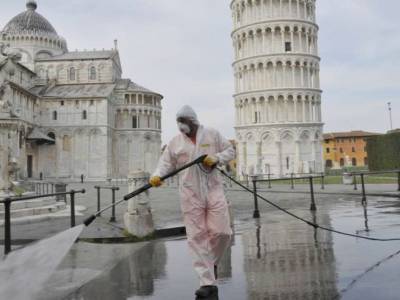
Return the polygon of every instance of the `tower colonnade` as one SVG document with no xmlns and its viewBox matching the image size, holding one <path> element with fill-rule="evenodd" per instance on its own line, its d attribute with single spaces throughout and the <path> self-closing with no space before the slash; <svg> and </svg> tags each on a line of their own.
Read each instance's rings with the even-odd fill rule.
<svg viewBox="0 0 400 300">
<path fill-rule="evenodd" d="M 315 0 L 240 0 L 231 2 L 232 17 L 234 22 L 234 28 L 235 28 L 256 22 L 264 22 L 265 20 L 284 19 L 301 19 L 305 21 L 316 22 L 315 13 Z"/>
<path fill-rule="evenodd" d="M 297 53 L 310 54 L 318 56 L 318 26 L 311 24 L 303 24 L 279 21 L 269 25 L 260 23 L 237 29 L 232 34 L 233 43 L 235 58 L 236 59 L 264 54 L 285 53 Z"/>
<path fill-rule="evenodd" d="M 319 90 L 320 88 L 319 74 L 320 70 L 319 65 L 319 60 L 312 58 L 307 59 L 292 57 L 278 57 L 266 60 L 258 59 L 249 59 L 235 64 L 234 69 L 235 89 L 237 94 L 262 89 L 290 88 L 311 89 Z"/>
</svg>

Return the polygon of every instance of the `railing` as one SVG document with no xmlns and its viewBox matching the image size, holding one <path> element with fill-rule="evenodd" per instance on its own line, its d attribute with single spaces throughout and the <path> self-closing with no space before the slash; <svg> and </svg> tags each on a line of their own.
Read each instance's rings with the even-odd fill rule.
<svg viewBox="0 0 400 300">
<path fill-rule="evenodd" d="M 357 190 L 357 176 L 360 176 L 362 189 L 362 203 L 365 204 L 367 199 L 367 197 L 365 185 L 365 176 L 367 175 L 371 175 L 392 174 L 397 174 L 397 184 L 398 186 L 397 191 L 400 191 L 400 169 L 395 169 L 397 170 L 381 171 L 375 171 L 355 172 L 348 173 L 353 176 L 353 177 L 354 190 Z"/>
<path fill-rule="evenodd" d="M 32 186 L 33 186 L 33 191 L 38 195 L 43 195 L 51 193 L 61 193 L 66 192 L 67 183 L 58 182 L 42 181 L 43 180 L 38 181 L 34 181 L 30 180 L 31 181 L 26 182 Z M 58 196 L 56 200 L 58 201 L 62 201 L 66 202 L 66 198 L 65 195 L 60 195 L 62 196 Z"/>
<path fill-rule="evenodd" d="M 126 177 L 116 177 L 112 178 L 107 178 L 106 180 L 109 185 L 124 185 L 129 183 L 129 179 Z"/>
<path fill-rule="evenodd" d="M 115 192 L 119 190 L 120 188 L 117 186 L 94 186 L 94 187 L 97 191 L 97 211 L 100 211 L 101 209 L 101 190 L 111 190 L 112 194 L 112 209 L 111 213 L 110 222 L 116 222 L 115 211 Z M 99 215 L 100 217 L 101 213 L 99 213 Z"/>
<path fill-rule="evenodd" d="M 311 203 L 310 210 L 314 211 L 316 210 L 314 186 L 314 179 L 319 178 L 321 179 L 321 189 L 323 190 L 325 187 L 325 180 L 326 176 L 324 173 L 320 173 L 320 175 L 315 175 L 311 174 L 308 176 L 297 176 L 300 174 L 290 173 L 290 177 L 275 178 L 271 178 L 271 174 L 267 174 L 268 178 L 264 179 L 265 175 L 257 176 L 251 176 L 253 185 L 254 197 L 254 207 L 253 218 L 260 218 L 260 213 L 258 207 L 257 186 L 257 182 L 268 182 L 268 188 L 271 189 L 271 182 L 290 181 L 291 189 L 294 189 L 295 180 L 300 180 L 304 179 L 308 180 L 310 189 L 309 188 L 309 192 L 304 193 L 310 193 Z M 392 174 L 397 174 L 397 190 L 400 191 L 400 170 L 396 170 L 384 171 L 377 171 L 353 172 L 348 174 L 354 177 L 354 190 L 357 190 L 357 176 L 360 176 L 361 180 L 362 192 L 361 194 L 362 198 L 362 204 L 365 205 L 366 204 L 367 196 L 396 197 L 400 197 L 400 195 L 390 195 L 382 193 L 375 193 L 367 194 L 365 186 L 365 175 Z M 328 193 L 324 192 L 318 194 L 328 194 L 356 196 L 359 194 L 353 193 L 345 193 L 341 192 L 335 193 Z"/>
<path fill-rule="evenodd" d="M 271 182 L 276 181 L 291 181 L 291 185 L 294 189 L 294 177 L 292 176 L 288 178 L 288 177 L 268 179 L 260 179 L 259 180 L 257 176 L 252 176 L 253 189 L 254 199 L 254 207 L 253 218 L 260 218 L 260 214 L 258 206 L 257 186 L 257 182 L 268 182 L 269 185 L 269 189 L 271 186 Z M 312 211 L 316 211 L 317 209 L 315 202 L 314 185 L 314 179 L 319 178 L 321 178 L 322 184 L 321 189 L 323 186 L 323 181 L 324 175 L 319 175 L 321 176 L 311 176 L 295 177 L 295 179 L 306 179 L 309 181 L 310 193 L 311 200 L 310 209 Z"/>
<path fill-rule="evenodd" d="M 6 198 L 0 202 L 4 204 L 4 211 L 5 209 L 4 218 L 4 254 L 8 254 L 11 250 L 11 203 L 16 202 L 27 200 L 37 199 L 42 198 L 55 196 L 55 197 L 59 196 L 63 196 L 70 195 L 70 208 L 71 214 L 70 219 L 71 227 L 75 227 L 75 194 L 80 193 L 85 193 L 84 189 L 76 191 L 72 190 L 68 192 L 46 194 L 44 195 L 14 197 L 10 197 Z"/>
</svg>

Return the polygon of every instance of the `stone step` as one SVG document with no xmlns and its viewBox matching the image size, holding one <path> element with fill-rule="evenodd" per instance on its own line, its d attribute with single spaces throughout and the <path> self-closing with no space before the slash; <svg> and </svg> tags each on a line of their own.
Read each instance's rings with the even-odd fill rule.
<svg viewBox="0 0 400 300">
<path fill-rule="evenodd" d="M 38 223 L 51 220 L 53 219 L 62 218 L 70 218 L 70 206 L 68 205 L 63 209 L 52 213 L 48 213 L 39 215 L 32 215 L 20 217 L 17 217 L 11 218 L 11 224 L 14 225 L 31 224 Z M 82 212 L 86 210 L 86 207 L 78 205 L 76 206 L 75 207 L 75 213 L 76 217 L 81 217 L 85 214 Z M 0 227 L 4 227 L 4 220 L 0 218 Z"/>
<path fill-rule="evenodd" d="M 62 210 L 66 208 L 66 204 L 63 202 L 57 202 L 57 203 L 50 205 L 29 208 L 13 209 L 11 211 L 11 217 L 14 218 L 22 217 L 39 215 L 53 213 Z M 0 211 L 0 218 L 4 220 L 4 211 Z"/>
<path fill-rule="evenodd" d="M 47 198 L 43 198 L 28 200 L 12 202 L 11 206 L 11 210 L 14 210 L 28 208 L 32 208 L 46 206 L 52 205 L 57 203 L 55 197 L 45 197 Z M 0 205 L 0 212 L 4 211 L 4 205 Z"/>
</svg>

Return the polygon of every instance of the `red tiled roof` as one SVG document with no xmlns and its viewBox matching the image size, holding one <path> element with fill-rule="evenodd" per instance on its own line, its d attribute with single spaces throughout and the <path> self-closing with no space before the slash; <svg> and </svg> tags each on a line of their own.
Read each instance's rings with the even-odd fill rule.
<svg viewBox="0 0 400 300">
<path fill-rule="evenodd" d="M 325 133 L 323 136 L 323 137 L 325 140 L 330 139 L 339 138 L 343 138 L 362 137 L 366 137 L 378 135 L 382 135 L 381 133 L 377 133 L 369 132 L 358 130 L 359 131 L 340 132 Z"/>
</svg>

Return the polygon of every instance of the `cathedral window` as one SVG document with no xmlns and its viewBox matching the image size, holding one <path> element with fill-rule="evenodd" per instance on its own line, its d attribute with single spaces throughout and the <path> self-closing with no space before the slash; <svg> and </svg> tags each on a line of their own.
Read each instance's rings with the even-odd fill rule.
<svg viewBox="0 0 400 300">
<path fill-rule="evenodd" d="M 90 80 L 96 80 L 97 76 L 96 72 L 96 68 L 93 66 L 91 67 L 90 68 L 90 72 L 89 70 L 90 75 L 90 77 L 89 75 Z"/>
<path fill-rule="evenodd" d="M 138 119 L 136 115 L 135 114 L 132 118 L 132 128 L 138 128 Z"/>
<path fill-rule="evenodd" d="M 19 148 L 22 149 L 23 141 L 23 133 L 21 130 L 19 133 Z"/>
<path fill-rule="evenodd" d="M 54 133 L 52 132 L 51 132 L 46 135 L 55 141 L 56 139 L 56 137 Z"/>
<path fill-rule="evenodd" d="M 150 116 L 147 116 L 147 128 L 150 128 Z"/>
<path fill-rule="evenodd" d="M 55 120 L 57 120 L 57 111 L 53 111 L 52 115 L 52 119 Z"/>
<path fill-rule="evenodd" d="M 87 112 L 85 109 L 82 113 L 82 119 L 85 120 L 87 119 Z"/>
<path fill-rule="evenodd" d="M 285 52 L 291 52 L 292 50 L 291 42 L 285 42 Z"/>
<path fill-rule="evenodd" d="M 64 101 L 61 101 L 61 106 L 64 106 Z"/>
<path fill-rule="evenodd" d="M 94 100 L 90 100 L 90 106 L 93 106 L 94 104 Z"/>
<path fill-rule="evenodd" d="M 69 78 L 71 81 L 75 81 L 76 79 L 76 72 L 74 67 L 71 67 L 69 70 Z"/>
</svg>

